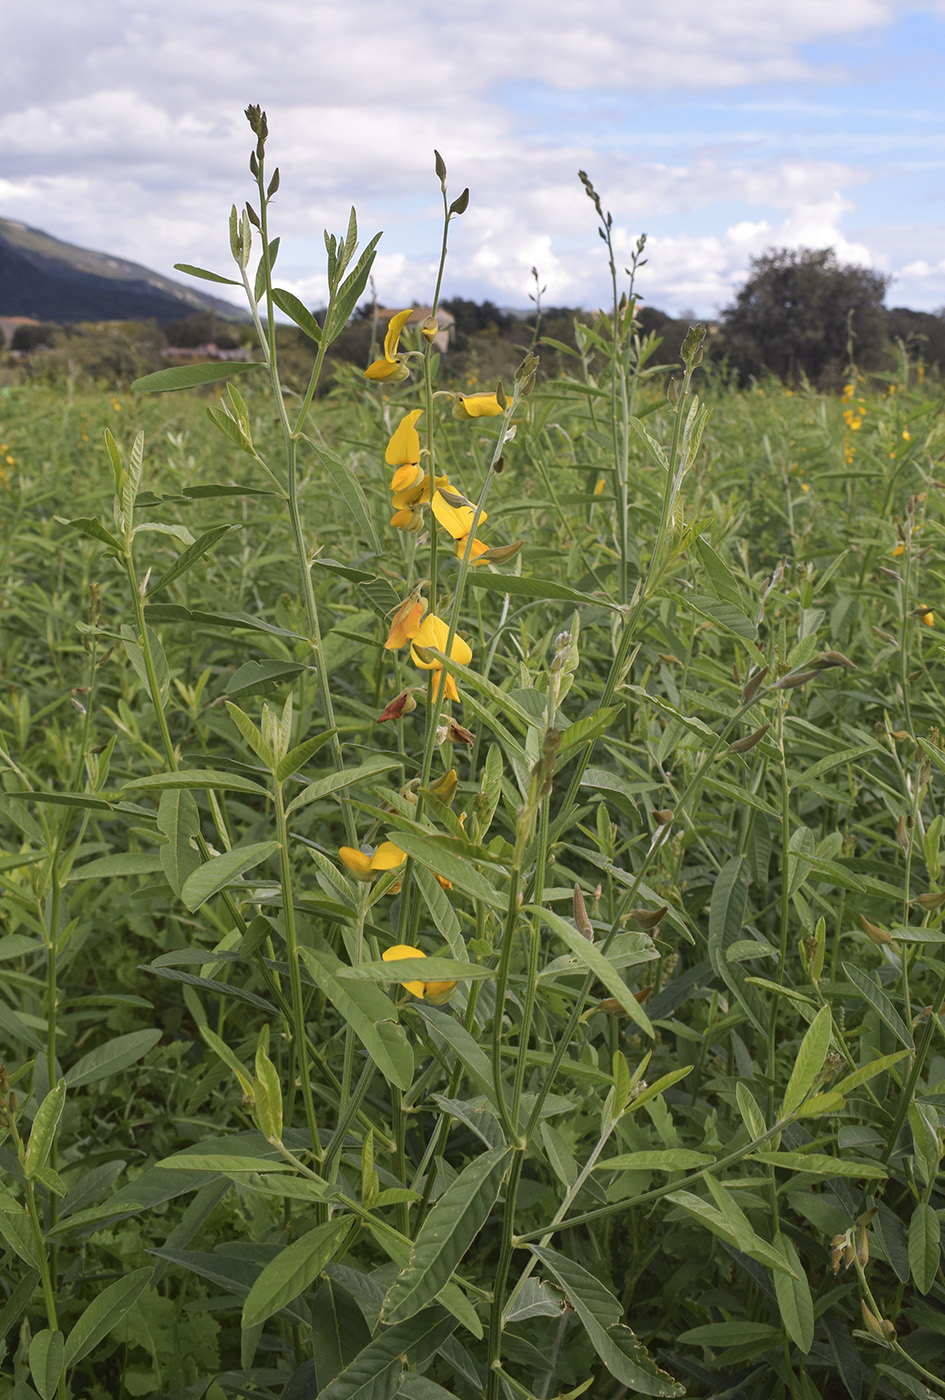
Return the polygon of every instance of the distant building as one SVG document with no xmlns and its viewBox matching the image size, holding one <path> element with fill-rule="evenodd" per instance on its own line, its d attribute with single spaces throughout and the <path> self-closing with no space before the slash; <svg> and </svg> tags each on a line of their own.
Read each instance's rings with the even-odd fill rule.
<svg viewBox="0 0 945 1400">
<path fill-rule="evenodd" d="M 451 312 L 441 306 L 437 310 L 436 317 L 438 331 L 433 343 L 440 353 L 446 353 L 453 343 L 455 336 L 455 318 Z M 431 306 L 416 306 L 405 325 L 409 328 L 420 328 L 425 320 L 433 314 Z M 403 308 L 390 309 L 377 307 L 376 315 L 379 328 L 383 328 L 390 319 Z"/>
</svg>

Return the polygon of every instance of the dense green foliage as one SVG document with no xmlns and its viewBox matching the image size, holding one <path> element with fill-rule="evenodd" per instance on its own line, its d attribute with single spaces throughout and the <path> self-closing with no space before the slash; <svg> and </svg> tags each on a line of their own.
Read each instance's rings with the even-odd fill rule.
<svg viewBox="0 0 945 1400">
<path fill-rule="evenodd" d="M 252 369 L 226 387 L 110 398 L 25 382 L 0 389 L 0 1052 L 0 1397 L 158 1397 L 526 1397 L 670 1395 L 794 1398 L 943 1395 L 942 1125 L 945 1120 L 942 667 L 936 546 L 943 536 L 941 395 L 910 371 L 850 383 L 843 397 L 765 387 L 702 392 L 698 333 L 668 369 L 619 296 L 614 310 L 560 351 L 569 373 L 536 385 L 529 360 L 499 398 L 434 397 L 436 359 L 420 340 L 389 345 L 375 383 L 342 371 L 315 411 Z M 449 475 L 452 491 L 405 530 L 390 525 L 395 443 Z M 466 663 L 450 642 L 386 649 L 389 630 L 421 596 L 473 653 Z M 335 328 L 361 267 L 348 234 L 333 245 Z M 458 524 L 490 546 L 525 545 L 473 567 Z M 426 954 L 425 979 L 381 955 L 401 946 Z M 246 218 L 234 227 L 235 256 L 259 244 Z M 261 195 L 265 119 L 253 111 Z M 408 859 L 369 866 L 389 841 Z M 420 408 L 417 449 L 399 424 Z M 443 699 L 448 669 L 463 699 Z"/>
</svg>

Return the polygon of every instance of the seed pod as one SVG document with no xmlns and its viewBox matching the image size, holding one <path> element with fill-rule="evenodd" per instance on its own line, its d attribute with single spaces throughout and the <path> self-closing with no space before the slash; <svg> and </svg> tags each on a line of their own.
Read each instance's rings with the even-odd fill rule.
<svg viewBox="0 0 945 1400">
<path fill-rule="evenodd" d="M 750 676 L 743 689 L 741 697 L 741 704 L 746 705 L 754 699 L 769 669 L 768 665 L 766 665 Z"/>
<path fill-rule="evenodd" d="M 840 652 L 831 650 L 823 653 L 816 663 L 819 669 L 824 669 L 838 666 L 850 670 L 857 670 L 856 664 Z"/>
<path fill-rule="evenodd" d="M 590 942 L 594 941 L 593 929 L 587 914 L 584 898 L 579 884 L 575 883 L 573 897 L 573 906 L 574 922 L 579 933 Z"/>
<path fill-rule="evenodd" d="M 794 674 L 789 674 L 774 683 L 774 689 L 786 689 L 799 688 L 818 676 L 819 672 L 816 670 L 810 670 L 805 672 Z"/>
<path fill-rule="evenodd" d="M 648 910 L 644 908 L 635 908 L 631 910 L 630 917 L 641 929 L 646 930 L 656 928 L 668 912 L 668 906 L 663 905 L 655 910 Z"/>
<path fill-rule="evenodd" d="M 651 814 L 653 818 L 659 826 L 665 826 L 671 823 L 674 817 L 674 809 L 654 809 Z"/>
<path fill-rule="evenodd" d="M 896 946 L 888 932 L 871 922 L 861 915 L 860 917 L 861 923 L 872 943 L 877 946 Z"/>
<path fill-rule="evenodd" d="M 931 891 L 917 896 L 913 902 L 918 904 L 923 908 L 930 911 L 937 910 L 945 905 L 945 892 L 932 893 Z"/>
<path fill-rule="evenodd" d="M 732 743 L 725 752 L 732 753 L 745 753 L 754 748 L 761 740 L 770 728 L 770 723 L 767 723 L 751 734 Z"/>
</svg>

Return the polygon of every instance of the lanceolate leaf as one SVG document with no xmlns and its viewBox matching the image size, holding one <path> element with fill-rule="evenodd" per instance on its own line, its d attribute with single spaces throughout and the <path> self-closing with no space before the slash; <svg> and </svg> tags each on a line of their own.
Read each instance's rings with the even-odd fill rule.
<svg viewBox="0 0 945 1400">
<path fill-rule="evenodd" d="M 338 974 L 345 966 L 335 955 L 326 949 L 315 950 L 300 948 L 300 956 L 312 979 L 354 1031 L 386 1079 L 401 1089 L 408 1089 L 412 1076 L 412 1056 L 404 1039 L 405 1056 L 401 1054 L 399 1043 L 382 1034 L 379 1027 L 386 1024 L 394 1032 L 396 1013 L 392 1003 L 381 989 L 373 984 L 341 980 Z M 402 1027 L 397 1029 L 403 1037 Z"/>
<path fill-rule="evenodd" d="M 574 926 L 561 916 L 548 910 L 535 907 L 528 911 L 539 914 L 542 919 L 568 946 L 572 954 L 599 979 L 630 1017 L 649 1036 L 654 1036 L 653 1028 L 646 1013 L 617 971 L 595 945 L 578 933 Z"/>
<path fill-rule="evenodd" d="M 596 1352 L 615 1379 L 639 1394 L 659 1397 L 682 1396 L 685 1389 L 656 1365 L 630 1329 L 619 1322 L 621 1311 L 618 1301 L 593 1275 L 570 1259 L 554 1250 L 532 1245 L 532 1250 L 562 1288 L 581 1321 Z"/>
<path fill-rule="evenodd" d="M 814 1318 L 813 1303 L 808 1282 L 793 1242 L 787 1236 L 778 1236 L 775 1245 L 785 1256 L 794 1273 L 774 1270 L 773 1277 L 782 1323 L 791 1339 L 802 1353 L 809 1353 L 813 1342 Z"/>
<path fill-rule="evenodd" d="M 234 529 L 239 529 L 239 525 L 221 524 L 204 533 L 179 555 L 177 559 L 159 578 L 149 585 L 146 596 L 149 600 L 189 569 L 206 553 L 212 548 L 223 535 Z"/>
<path fill-rule="evenodd" d="M 215 894 L 238 879 L 241 875 L 267 859 L 278 847 L 278 842 L 268 841 L 234 849 L 213 858 L 198 868 L 184 882 L 181 894 L 185 906 L 193 912 Z"/>
<path fill-rule="evenodd" d="M 405 1356 L 414 1366 L 421 1366 L 451 1335 L 457 1325 L 456 1320 L 438 1308 L 428 1308 L 421 1314 L 379 1333 L 329 1385 L 318 1392 L 318 1400 L 392 1400 L 398 1389 Z"/>
<path fill-rule="evenodd" d="M 264 361 L 252 362 L 218 362 L 175 367 L 146 375 L 134 381 L 131 387 L 134 393 L 165 392 L 174 391 L 223 380 L 262 366 Z"/>
<path fill-rule="evenodd" d="M 492 1210 L 511 1158 L 511 1149 L 495 1148 L 487 1151 L 469 1163 L 439 1198 L 424 1221 L 415 1240 L 408 1265 L 396 1278 L 385 1299 L 381 1315 L 384 1322 L 398 1323 L 412 1317 L 433 1300 L 447 1283 Z"/>
<path fill-rule="evenodd" d="M 264 1322 L 284 1305 L 302 1294 L 341 1247 L 354 1222 L 352 1216 L 341 1216 L 315 1227 L 286 1247 L 264 1268 L 252 1286 L 243 1306 L 242 1327 L 246 1329 Z"/>
<path fill-rule="evenodd" d="M 153 1271 L 149 1266 L 120 1278 L 96 1295 L 72 1328 L 66 1341 L 64 1358 L 66 1367 L 71 1368 L 99 1343 L 121 1320 L 134 1305 L 147 1287 Z"/>
<path fill-rule="evenodd" d="M 823 1006 L 803 1037 L 785 1093 L 780 1116 L 784 1119 L 797 1108 L 811 1088 L 817 1075 L 821 1073 L 829 1047 L 831 1030 L 831 1013 L 828 1006 Z"/>
</svg>

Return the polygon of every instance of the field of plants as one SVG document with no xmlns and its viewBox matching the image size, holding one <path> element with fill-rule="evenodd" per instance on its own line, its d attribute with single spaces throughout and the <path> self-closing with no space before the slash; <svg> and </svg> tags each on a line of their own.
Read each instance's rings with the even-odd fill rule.
<svg viewBox="0 0 945 1400">
<path fill-rule="evenodd" d="M 613 305 L 578 334 L 564 375 L 543 376 L 539 335 L 509 383 L 451 386 L 424 328 L 395 316 L 366 374 L 343 371 L 319 393 L 321 359 L 364 289 L 372 256 L 353 226 L 328 242 L 329 311 L 321 327 L 278 282 L 264 116 L 253 110 L 255 197 L 231 222 L 234 282 L 244 281 L 260 334 L 261 365 L 171 368 L 119 394 L 24 382 L 0 388 L 0 1398 L 345 1400 L 618 1400 L 639 1395 L 817 1400 L 944 1396 L 943 1127 L 945 1120 L 945 776 L 943 630 L 943 390 L 906 359 L 867 379 L 852 364 L 842 395 L 764 383 L 737 393 L 705 372 L 701 326 L 672 365 L 634 323 L 632 287 L 611 254 L 611 218 L 586 180 L 613 276 Z M 282 387 L 268 306 L 295 321 L 318 350 L 308 390 Z M 465 209 L 437 159 L 446 234 Z"/>
</svg>

